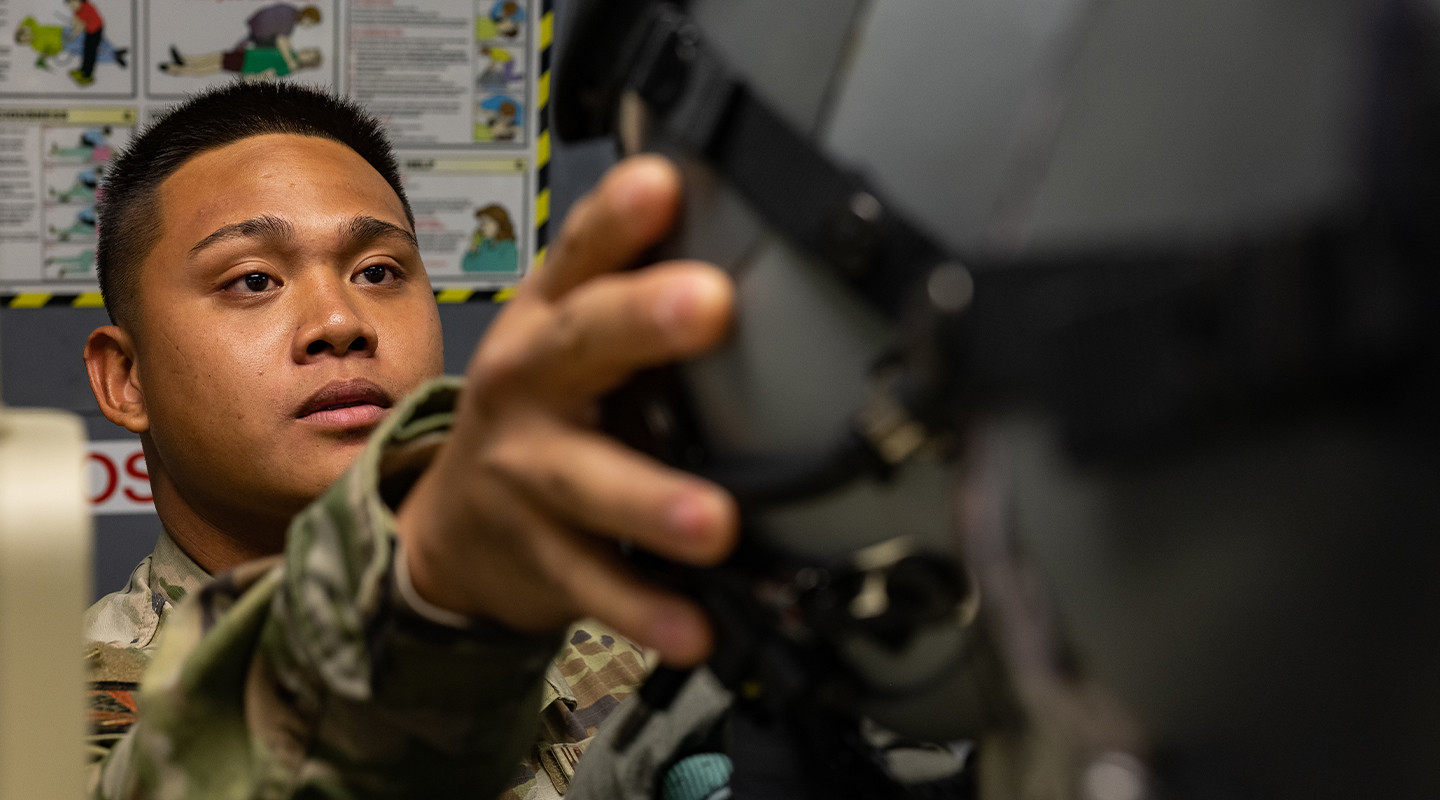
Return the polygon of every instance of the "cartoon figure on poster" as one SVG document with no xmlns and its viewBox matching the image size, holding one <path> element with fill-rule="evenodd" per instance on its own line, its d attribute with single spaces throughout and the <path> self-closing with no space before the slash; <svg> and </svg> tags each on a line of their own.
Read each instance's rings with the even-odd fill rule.
<svg viewBox="0 0 1440 800">
<path fill-rule="evenodd" d="M 94 207 L 90 206 L 82 209 L 76 213 L 73 222 L 68 226 L 59 229 L 53 225 L 49 226 L 49 234 L 60 242 L 75 241 L 93 242 L 96 237 L 96 217 Z"/>
<path fill-rule="evenodd" d="M 102 164 L 109 161 L 112 153 L 110 142 L 112 130 L 109 126 L 85 129 L 80 132 L 75 146 L 62 146 L 60 142 L 54 140 L 46 154 L 47 160 L 54 161 Z"/>
<path fill-rule="evenodd" d="M 82 170 L 76 174 L 74 180 L 67 188 L 58 189 L 53 186 L 49 187 L 48 193 L 53 203 L 60 204 L 93 204 L 98 198 L 100 181 L 103 175 L 103 167 L 98 165 L 90 169 Z"/>
<path fill-rule="evenodd" d="M 477 141 L 516 141 L 521 129 L 520 116 L 522 105 L 510 96 L 501 94 L 488 98 L 480 103 L 477 124 Z"/>
<path fill-rule="evenodd" d="M 50 71 L 57 66 L 62 68 L 74 65 L 67 74 L 76 86 L 83 88 L 95 85 L 95 72 L 97 65 L 112 64 L 121 69 L 127 69 L 128 47 L 115 47 L 105 35 L 105 19 L 95 5 L 87 0 L 65 0 L 68 16 L 57 14 L 65 24 L 43 25 L 32 15 L 26 16 L 15 29 L 14 40 L 17 45 L 28 47 L 39 55 L 33 65 L 40 70 Z"/>
<path fill-rule="evenodd" d="M 476 211 L 477 228 L 471 238 L 470 246 L 462 257 L 461 268 L 463 272 L 514 273 L 518 271 L 519 259 L 514 227 L 509 214 L 501 204 L 491 204 Z"/>
<path fill-rule="evenodd" d="M 508 49 L 481 44 L 479 51 L 483 65 L 477 79 L 477 85 L 480 89 L 505 91 L 512 83 L 523 80 L 524 76 L 520 68 L 521 57 Z"/>
<path fill-rule="evenodd" d="M 476 20 L 476 39 L 481 41 L 494 39 L 517 40 L 522 32 L 525 19 L 525 12 L 522 3 L 511 0 L 496 0 L 487 13 L 481 14 Z"/>
<path fill-rule="evenodd" d="M 261 8 L 245 19 L 246 34 L 229 50 L 198 53 L 184 53 L 173 43 L 169 48 L 170 61 L 157 65 L 160 72 L 175 76 L 201 77 L 222 73 L 236 74 L 247 80 L 262 80 L 289 76 L 299 71 L 319 68 L 324 61 L 322 51 L 317 47 L 296 48 L 292 37 L 297 29 L 310 28 L 320 24 L 322 17 L 320 9 L 313 5 L 299 6 L 282 1 Z"/>
<path fill-rule="evenodd" d="M 289 61 L 285 57 L 284 52 L 277 48 L 258 48 L 240 48 L 227 52 L 217 52 L 184 56 L 171 63 L 163 63 L 159 65 L 160 70 L 172 75 L 203 76 L 224 72 L 233 73 L 248 81 L 272 79 L 287 76 L 299 70 L 319 68 L 323 61 L 322 53 L 318 48 L 306 47 L 293 52 Z"/>
</svg>

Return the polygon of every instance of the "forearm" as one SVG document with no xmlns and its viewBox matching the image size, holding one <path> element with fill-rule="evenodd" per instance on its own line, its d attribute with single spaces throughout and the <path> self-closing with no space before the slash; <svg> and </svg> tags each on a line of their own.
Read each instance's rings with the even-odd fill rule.
<svg viewBox="0 0 1440 800">
<path fill-rule="evenodd" d="M 397 584 L 393 514 L 382 493 L 398 501 L 448 426 L 448 404 L 454 397 L 442 382 L 422 391 L 394 412 L 396 418 L 378 435 L 389 440 L 372 446 L 346 477 L 361 493 L 338 486 L 296 519 L 290 531 L 284 576 L 274 602 L 275 614 L 261 644 L 275 676 L 252 694 L 257 702 L 269 695 L 275 707 L 283 709 L 286 696 L 314 716 L 304 727 L 321 737 L 310 749 L 327 753 L 327 766 L 367 793 L 416 795 L 483 790 L 478 796 L 497 795 L 533 739 L 542 674 L 560 643 L 558 635 L 528 636 L 489 626 L 458 628 L 430 622 L 406 604 Z M 294 772 L 309 772 L 295 763 Z"/>
<path fill-rule="evenodd" d="M 297 64 L 292 46 L 290 37 L 282 35 L 276 38 L 276 47 L 287 66 L 292 71 L 296 70 Z"/>
<path fill-rule="evenodd" d="M 406 469 L 414 469 L 413 433 L 443 437 L 445 418 L 416 413 L 412 402 L 400 406 L 350 472 L 292 523 L 283 560 L 242 566 L 189 597 L 168 623 L 160 650 L 141 688 L 139 723 L 109 757 L 97 797 L 159 796 L 182 786 L 184 797 L 256 796 L 372 797 L 499 793 L 533 739 L 543 671 L 559 644 L 559 636 L 526 636 L 497 628 L 449 627 L 426 620 L 406 605 L 396 587 L 393 516 L 381 495 L 382 461 L 399 451 L 400 494 Z"/>
</svg>

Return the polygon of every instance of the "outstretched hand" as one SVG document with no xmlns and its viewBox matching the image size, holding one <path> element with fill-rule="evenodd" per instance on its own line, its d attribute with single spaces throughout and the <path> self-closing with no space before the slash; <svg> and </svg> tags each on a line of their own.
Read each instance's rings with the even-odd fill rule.
<svg viewBox="0 0 1440 800">
<path fill-rule="evenodd" d="M 691 601 L 640 582 L 618 555 L 614 542 L 624 540 L 674 560 L 704 567 L 723 560 L 735 543 L 738 522 L 734 500 L 715 484 L 665 466 L 594 430 L 595 402 L 636 370 L 696 355 L 715 345 L 727 333 L 734 291 L 728 277 L 714 265 L 678 260 L 620 273 L 668 231 L 679 205 L 679 176 L 671 163 L 642 155 L 619 164 L 570 214 L 542 269 L 529 277 L 492 325 L 470 361 L 451 436 L 398 511 L 398 523 L 414 587 L 421 597 L 437 606 L 527 631 L 558 630 L 581 616 L 593 616 L 642 645 L 657 649 L 666 663 L 686 667 L 704 659 L 712 643 L 705 616 Z"/>
</svg>

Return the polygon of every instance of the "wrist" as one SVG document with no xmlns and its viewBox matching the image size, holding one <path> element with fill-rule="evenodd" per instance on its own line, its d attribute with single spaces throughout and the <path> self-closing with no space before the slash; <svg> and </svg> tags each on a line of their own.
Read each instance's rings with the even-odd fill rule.
<svg viewBox="0 0 1440 800">
<path fill-rule="evenodd" d="M 393 569 L 396 595 L 405 609 L 431 622 L 447 627 L 459 629 L 467 629 L 477 627 L 478 621 L 466 615 L 433 604 L 420 595 L 413 583 L 406 549 L 402 540 L 397 545 L 394 556 Z"/>
<path fill-rule="evenodd" d="M 474 615 L 465 599 L 448 590 L 454 582 L 443 580 L 446 556 L 453 560 L 456 555 L 451 548 L 437 541 L 447 524 L 440 518 L 444 511 L 436 485 L 442 471 L 435 462 L 443 460 L 438 456 L 413 484 L 396 513 L 396 531 L 399 552 L 404 554 L 407 584 L 415 598 L 427 606 L 468 619 Z"/>
</svg>

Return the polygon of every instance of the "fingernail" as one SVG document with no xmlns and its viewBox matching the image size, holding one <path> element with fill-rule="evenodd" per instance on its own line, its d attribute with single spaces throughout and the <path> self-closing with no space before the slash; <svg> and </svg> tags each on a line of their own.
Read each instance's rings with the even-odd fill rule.
<svg viewBox="0 0 1440 800">
<path fill-rule="evenodd" d="M 661 295 L 654 310 L 656 321 L 662 329 L 672 329 L 682 326 L 693 316 L 697 303 L 697 288 L 693 280 L 675 280 Z"/>
<path fill-rule="evenodd" d="M 671 502 L 666 517 L 668 529 L 676 535 L 692 540 L 702 538 L 708 531 L 711 515 L 704 498 L 694 491 L 685 491 Z"/>
</svg>

